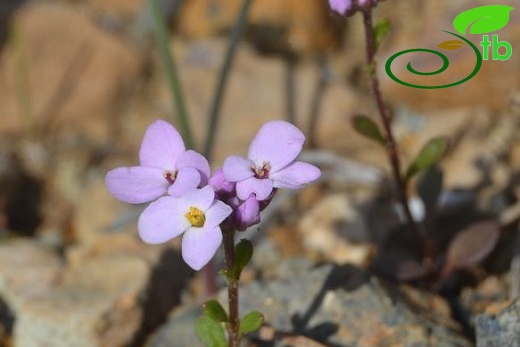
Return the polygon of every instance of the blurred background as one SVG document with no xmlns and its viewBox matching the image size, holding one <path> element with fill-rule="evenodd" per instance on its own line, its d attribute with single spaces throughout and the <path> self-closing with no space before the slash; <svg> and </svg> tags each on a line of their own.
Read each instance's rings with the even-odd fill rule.
<svg viewBox="0 0 520 347">
<path fill-rule="evenodd" d="M 176 124 L 175 110 L 154 38 L 153 21 L 147 0 L 0 0 L 0 346 L 162 346 L 161 337 L 172 346 L 193 346 L 180 340 L 180 332 L 165 332 L 169 319 L 183 302 L 184 308 L 199 304 L 204 296 L 204 280 L 186 267 L 179 255 L 179 240 L 160 246 L 144 245 L 136 235 L 136 219 L 143 206 L 129 206 L 113 199 L 104 188 L 104 175 L 112 168 L 137 164 L 137 152 L 146 127 L 158 117 Z M 392 198 L 381 187 L 390 166 L 383 150 L 354 132 L 350 120 L 361 113 L 377 119 L 364 63 L 365 49 L 361 14 L 345 20 L 331 12 L 326 0 L 255 0 L 252 5 L 224 95 L 211 165 L 217 169 L 228 154 L 245 154 L 251 138 L 266 120 L 290 119 L 307 134 L 310 158 L 324 169 L 323 181 L 297 194 L 280 196 L 279 211 L 267 214 L 254 241 L 259 243 L 257 259 L 244 281 L 282 278 L 319 262 L 367 268 L 376 248 L 369 236 L 398 222 L 388 211 Z M 444 162 L 444 188 L 472 190 L 487 179 L 487 187 L 478 203 L 496 215 L 516 201 L 515 182 L 520 161 L 518 122 L 520 67 L 516 49 L 520 48 L 520 16 L 513 10 L 509 24 L 497 34 L 513 46 L 513 56 L 507 61 L 485 61 L 477 77 L 459 86 L 442 90 L 424 90 L 404 87 L 389 79 L 383 69 L 387 57 L 401 50 L 419 47 L 433 48 L 448 38 L 441 30 L 453 30 L 451 22 L 460 11 L 487 3 L 483 1 L 446 1 L 386 0 L 375 8 L 375 19 L 388 18 L 393 26 L 377 54 L 383 93 L 394 116 L 394 128 L 404 162 L 409 161 L 429 138 L 438 135 L 450 136 L 455 144 Z M 168 27 L 170 50 L 176 60 L 197 147 L 201 151 L 207 133 L 210 108 L 231 31 L 243 1 L 238 0 L 159 0 Z M 432 83 L 442 83 L 474 67 L 474 55 L 468 48 L 450 54 L 451 74 L 435 77 Z M 418 55 L 412 60 L 419 69 L 434 70 L 440 63 L 433 57 Z M 505 300 L 508 288 L 497 276 L 493 294 Z M 279 260 L 296 258 L 301 261 L 281 268 Z M 377 209 L 377 219 L 365 214 L 368 203 L 372 212 Z M 388 345 L 366 342 L 365 346 Z M 406 61 L 395 68 L 404 69 Z"/>
</svg>

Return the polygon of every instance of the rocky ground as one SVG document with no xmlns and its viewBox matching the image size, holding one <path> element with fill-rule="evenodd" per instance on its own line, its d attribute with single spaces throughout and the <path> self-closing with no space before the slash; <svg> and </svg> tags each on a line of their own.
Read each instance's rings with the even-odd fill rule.
<svg viewBox="0 0 520 347">
<path fill-rule="evenodd" d="M 323 169 L 323 179 L 298 193 L 279 193 L 259 226 L 245 233 L 256 244 L 253 262 L 243 275 L 240 304 L 244 311 L 254 309 L 265 313 L 265 325 L 245 341 L 246 346 L 363 346 L 518 346 L 520 275 L 518 242 L 520 143 L 518 134 L 520 110 L 519 65 L 515 49 L 509 61 L 485 61 L 477 77 L 460 86 L 436 91 L 408 88 L 394 83 L 380 70 L 383 92 L 394 114 L 394 128 L 404 162 L 409 162 L 430 137 L 448 135 L 452 145 L 441 166 L 444 176 L 441 204 L 428 229 L 439 246 L 435 273 L 417 275 L 423 268 L 405 256 L 414 251 L 407 245 L 388 182 L 389 164 L 382 149 L 354 132 L 349 119 L 358 114 L 376 116 L 363 65 L 364 47 L 360 15 L 350 18 L 345 25 L 330 13 L 324 0 L 257 0 L 253 5 L 246 37 L 239 47 L 226 93 L 211 164 L 217 169 L 228 154 L 244 154 L 252 136 L 264 121 L 287 118 L 287 75 L 294 76 L 295 122 L 315 141 L 304 155 Z M 203 276 L 190 270 L 181 260 L 178 240 L 159 246 L 146 245 L 137 238 L 136 219 L 143 206 L 130 206 L 114 200 L 105 189 L 104 177 L 108 169 L 137 162 L 137 153 L 144 130 L 156 118 L 175 122 L 167 81 L 150 37 L 151 25 L 144 0 L 85 0 L 13 1 L 0 2 L 0 347 L 200 346 L 192 328 L 205 296 Z M 202 148 L 210 104 L 227 43 L 227 35 L 242 1 L 234 0 L 191 0 L 176 10 L 171 5 L 171 51 L 176 57 L 198 146 Z M 376 17 L 389 17 L 394 27 L 382 46 L 378 58 L 384 62 L 392 53 L 413 47 L 434 47 L 445 38 L 440 30 L 451 30 L 451 20 L 461 11 L 487 2 L 388 0 L 377 6 Z M 499 32 L 501 38 L 520 48 L 520 16 L 513 10 L 508 26 Z M 311 127 L 309 119 L 320 75 L 325 81 L 317 126 Z M 465 51 L 453 55 L 452 68 L 458 72 L 467 69 L 471 58 Z M 425 214 L 413 184 L 409 186 L 413 210 L 419 221 Z M 414 62 L 426 70 L 439 62 L 419 55 Z M 470 230 L 454 251 L 449 244 L 461 230 Z M 215 295 L 224 303 L 224 292 Z M 221 266 L 222 254 L 214 261 Z"/>
</svg>

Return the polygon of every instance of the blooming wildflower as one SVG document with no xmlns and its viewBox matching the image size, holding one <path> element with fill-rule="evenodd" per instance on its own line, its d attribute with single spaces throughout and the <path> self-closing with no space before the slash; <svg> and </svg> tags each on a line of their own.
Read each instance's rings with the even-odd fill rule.
<svg viewBox="0 0 520 347">
<path fill-rule="evenodd" d="M 251 194 L 255 194 L 256 200 L 261 201 L 268 199 L 276 188 L 297 189 L 308 183 L 317 179 L 321 174 L 319 169 L 313 165 L 295 160 L 302 150 L 305 137 L 301 131 L 293 125 L 284 121 L 271 121 L 264 124 L 258 132 L 249 147 L 248 158 L 236 156 L 230 156 L 224 161 L 223 172 L 226 179 L 231 182 L 236 182 L 236 189 L 237 197 L 243 201 L 247 200 Z"/>
<path fill-rule="evenodd" d="M 123 202 L 138 204 L 152 201 L 168 193 L 173 196 L 179 196 L 188 191 L 206 184 L 210 171 L 209 163 L 202 155 L 192 150 L 186 150 L 183 140 L 177 130 L 168 122 L 161 120 L 157 120 L 148 127 L 141 144 L 139 156 L 140 166 L 115 168 L 106 174 L 106 187 L 112 195 Z"/>
<path fill-rule="evenodd" d="M 377 5 L 379 0 L 329 0 L 329 4 L 332 10 L 336 12 L 341 15 L 352 15 L 358 10 L 368 9 Z"/>
<path fill-rule="evenodd" d="M 221 201 L 215 199 L 215 193 L 209 185 L 204 188 L 190 191 L 179 197 L 165 196 L 152 203 L 144 210 L 139 219 L 138 224 L 139 234 L 143 241 L 150 244 L 157 244 L 166 242 L 184 233 L 182 241 L 182 257 L 189 266 L 195 270 L 199 270 L 211 260 L 222 241 L 222 233 L 219 225 L 231 214 L 233 209 Z"/>
</svg>

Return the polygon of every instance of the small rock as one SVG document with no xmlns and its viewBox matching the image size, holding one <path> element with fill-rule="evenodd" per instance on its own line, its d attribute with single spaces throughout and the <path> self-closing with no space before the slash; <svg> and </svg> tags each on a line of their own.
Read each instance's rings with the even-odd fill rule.
<svg viewBox="0 0 520 347">
<path fill-rule="evenodd" d="M 350 263 L 361 266 L 366 265 L 372 252 L 372 246 L 368 241 L 368 235 L 363 221 L 360 215 L 347 195 L 343 194 L 336 194 L 325 197 L 314 206 L 301 220 L 299 224 L 299 228 L 305 247 L 310 250 L 318 252 L 323 255 L 326 259 L 334 262 L 340 264 Z"/>
<path fill-rule="evenodd" d="M 486 314 L 479 315 L 473 320 L 476 328 L 476 347 L 515 347 L 520 346 L 520 300 L 515 300 L 513 303 L 501 311 L 494 315 Z"/>
<path fill-rule="evenodd" d="M 36 241 L 31 239 L 15 239 L 1 242 L 0 243 L 0 295 L 13 310 L 17 312 L 20 306 L 27 300 L 33 297 L 38 296 L 50 290 L 56 283 L 59 273 L 62 268 L 62 263 L 57 255 L 51 250 L 43 246 Z"/>
<path fill-rule="evenodd" d="M 287 333 L 305 336 L 323 344 L 341 347 L 353 346 L 370 347 L 374 346 L 383 347 L 411 346 L 416 347 L 469 347 L 473 344 L 462 335 L 460 327 L 452 320 L 448 304 L 440 297 L 405 286 L 398 287 L 390 283 L 386 283 L 354 267 L 348 265 L 340 267 L 331 265 L 326 265 L 315 269 L 270 281 L 255 281 L 240 288 L 240 310 L 242 314 L 252 310 L 258 310 L 264 314 L 266 323 L 282 335 Z M 154 347 L 174 345 L 180 347 L 198 347 L 202 345 L 195 336 L 193 329 L 194 321 L 202 312 L 200 308 L 184 308 L 174 313 L 169 321 L 149 342 L 148 347 Z M 224 289 L 219 296 L 221 302 L 226 303 L 226 292 Z M 283 346 L 282 341 L 274 341 L 274 346 Z M 253 334 L 249 338 L 260 338 Z"/>
</svg>

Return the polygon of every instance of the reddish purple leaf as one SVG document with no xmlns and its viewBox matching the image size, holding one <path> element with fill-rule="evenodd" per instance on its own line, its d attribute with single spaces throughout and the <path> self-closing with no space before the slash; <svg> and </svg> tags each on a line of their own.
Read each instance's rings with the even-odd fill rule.
<svg viewBox="0 0 520 347">
<path fill-rule="evenodd" d="M 443 273 L 448 273 L 456 269 L 466 268 L 477 264 L 482 261 L 485 257 L 489 255 L 496 245 L 500 235 L 500 231 L 498 222 L 489 220 L 475 223 L 459 232 L 451 242 L 449 246 L 445 263 Z"/>
</svg>

